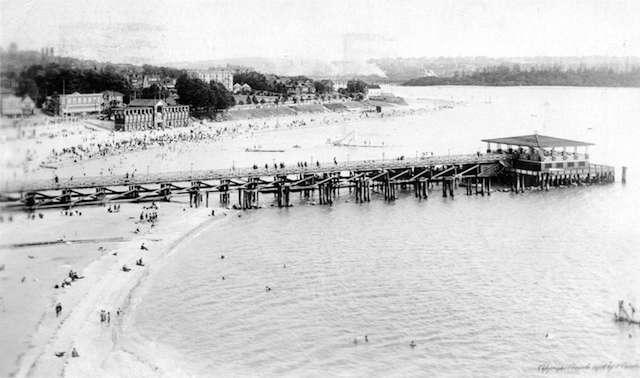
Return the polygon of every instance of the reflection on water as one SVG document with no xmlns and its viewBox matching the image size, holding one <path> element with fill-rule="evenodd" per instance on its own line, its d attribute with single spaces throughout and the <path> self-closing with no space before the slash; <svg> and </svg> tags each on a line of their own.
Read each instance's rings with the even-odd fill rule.
<svg viewBox="0 0 640 378">
<path fill-rule="evenodd" d="M 640 300 L 640 236 L 636 197 L 640 188 L 633 175 L 626 186 L 616 185 L 572 188 L 522 194 L 496 193 L 489 197 L 456 195 L 455 200 L 440 198 L 437 188 L 427 201 L 419 201 L 408 193 L 392 204 L 375 197 L 367 204 L 353 204 L 345 190 L 334 207 L 305 206 L 244 212 L 244 216 L 212 227 L 179 249 L 153 279 L 136 310 L 134 327 L 145 339 L 167 345 L 184 356 L 186 368 L 197 374 L 235 373 L 273 376 L 284 374 L 312 376 L 339 375 L 455 376 L 466 375 L 536 375 L 539 364 L 596 364 L 609 362 L 637 362 L 640 354 L 640 329 L 614 323 L 611 318 L 620 297 L 637 304 Z M 425 96 L 466 97 L 470 105 L 433 116 L 432 125 L 423 125 L 427 135 L 437 135 L 449 145 L 477 145 L 480 138 L 528 133 L 532 131 L 518 122 L 531 118 L 531 102 L 547 108 L 547 134 L 582 139 L 588 131 L 577 132 L 589 117 L 581 115 L 583 101 L 598 100 L 606 107 L 588 110 L 605 132 L 596 130 L 589 140 L 600 144 L 596 152 L 610 163 L 637 166 L 623 132 L 612 132 L 640 112 L 625 102 L 614 115 L 615 91 L 594 89 L 491 89 L 491 104 L 485 104 L 484 88 L 421 88 Z M 388 135 L 402 135 L 403 125 L 395 125 Z M 573 119 L 567 127 L 559 130 L 557 121 Z M 462 119 L 469 134 L 457 133 Z M 627 137 L 638 132 L 630 128 L 623 129 Z M 408 144 L 414 135 L 403 135 Z M 493 129 L 487 120 L 496 119 Z"/>
</svg>

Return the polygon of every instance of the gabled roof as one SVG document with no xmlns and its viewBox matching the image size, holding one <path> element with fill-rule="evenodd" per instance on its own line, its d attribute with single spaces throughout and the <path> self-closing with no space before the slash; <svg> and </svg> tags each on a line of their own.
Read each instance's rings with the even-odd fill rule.
<svg viewBox="0 0 640 378">
<path fill-rule="evenodd" d="M 544 148 L 565 147 L 576 147 L 594 145 L 591 143 L 566 139 L 547 136 L 537 134 L 528 135 L 511 137 L 490 139 L 482 139 L 483 142 L 495 143 L 509 145 L 528 147 Z"/>
<path fill-rule="evenodd" d="M 152 99 L 133 99 L 129 104 L 130 107 L 153 107 L 159 104 L 160 105 L 165 105 L 164 101 L 160 100 Z"/>
<path fill-rule="evenodd" d="M 101 93 L 108 95 L 109 96 L 124 96 L 122 92 L 108 90 Z"/>
</svg>

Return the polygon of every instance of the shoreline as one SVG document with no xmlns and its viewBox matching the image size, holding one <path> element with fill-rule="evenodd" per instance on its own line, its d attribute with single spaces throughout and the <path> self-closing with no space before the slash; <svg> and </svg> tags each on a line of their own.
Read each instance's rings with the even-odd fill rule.
<svg viewBox="0 0 640 378">
<path fill-rule="evenodd" d="M 119 336 L 118 328 L 128 314 L 128 308 L 138 287 L 153 274 L 182 242 L 197 234 L 208 226 L 225 219 L 226 209 L 216 208 L 216 217 L 209 216 L 212 208 L 186 209 L 184 203 L 174 202 L 159 204 L 160 220 L 156 226 L 124 243 L 91 260 L 79 272 L 87 278 L 74 282 L 73 287 L 60 292 L 54 292 L 50 301 L 52 305 L 59 301 L 63 304 L 62 319 L 58 321 L 50 306 L 42 310 L 36 328 L 29 338 L 26 349 L 20 352 L 13 371 L 8 375 L 17 377 L 36 376 L 89 376 L 99 372 L 108 377 L 109 372 L 103 370 L 106 362 L 117 349 Z M 100 322 L 99 311 L 103 308 L 111 312 L 112 322 L 108 327 Z M 136 267 L 133 260 L 143 255 L 145 267 Z M 80 358 L 71 358 L 71 350 L 74 346 L 78 351 Z M 120 267 L 125 264 L 133 269 L 129 272 L 123 272 Z M 140 251 L 140 242 L 148 246 L 149 251 Z M 63 351 L 65 355 L 58 359 L 54 354 Z M 117 317 L 116 312 L 119 307 L 124 315 Z M 49 249 L 58 248 L 50 245 Z"/>
<path fill-rule="evenodd" d="M 116 161 L 120 156 L 133 154 L 147 150 L 161 151 L 158 147 L 165 149 L 177 148 L 186 143 L 223 143 L 239 138 L 258 133 L 346 124 L 365 119 L 375 120 L 381 116 L 364 117 L 360 111 L 344 111 L 340 112 L 328 111 L 326 112 L 303 112 L 293 115 L 285 114 L 259 118 L 232 119 L 218 122 L 210 121 L 195 122 L 191 127 L 159 130 L 121 132 L 87 129 L 82 127 L 87 121 L 61 126 L 51 126 L 48 131 L 33 137 L 13 141 L 13 147 L 6 151 L 0 162 L 6 168 L 0 176 L 1 181 L 6 182 L 16 178 L 18 174 L 28 174 L 34 176 L 52 178 L 57 170 L 64 170 L 75 164 L 85 165 L 88 163 Z M 400 118 L 421 113 L 426 113 L 439 110 L 443 105 L 439 102 L 449 100 L 432 100 L 426 103 L 403 105 L 392 105 L 383 108 L 381 115 L 386 118 Z M 65 148 L 84 146 L 91 148 L 87 155 L 71 153 L 52 155 L 52 150 L 61 151 Z M 96 145 L 120 143 L 119 149 L 107 149 L 104 156 L 96 151 Z M 182 140 L 190 133 L 201 134 L 197 139 Z M 144 145 L 133 145 L 135 140 L 145 140 Z M 12 159 L 23 155 L 19 163 L 11 163 Z M 109 171 L 109 165 L 105 165 L 104 169 Z M 154 138 L 166 139 L 150 141 Z"/>
</svg>

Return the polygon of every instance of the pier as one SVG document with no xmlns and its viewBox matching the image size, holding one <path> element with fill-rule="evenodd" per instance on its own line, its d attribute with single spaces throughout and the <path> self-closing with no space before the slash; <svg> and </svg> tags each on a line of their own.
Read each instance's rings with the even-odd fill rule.
<svg viewBox="0 0 640 378">
<path fill-rule="evenodd" d="M 578 153 L 577 147 L 586 147 L 591 144 L 563 139 L 535 135 L 529 136 L 483 140 L 488 143 L 487 152 L 482 154 L 431 156 L 413 159 L 377 160 L 321 163 L 308 167 L 273 167 L 166 172 L 132 177 L 118 176 L 103 176 L 16 181 L 5 184 L 0 193 L 0 207 L 5 210 L 33 210 L 48 208 L 96 205 L 118 202 L 167 201 L 174 195 L 188 195 L 191 207 L 209 206 L 215 195 L 223 206 L 232 206 L 239 209 L 260 208 L 260 196 L 273 195 L 273 203 L 281 208 L 291 206 L 292 195 L 325 205 L 331 205 L 341 192 L 346 190 L 353 195 L 357 203 L 370 202 L 373 194 L 387 201 L 396 200 L 399 191 L 410 191 L 420 200 L 427 199 L 437 187 L 443 198 L 454 198 L 457 187 L 465 187 L 465 195 L 490 195 L 494 184 L 506 185 L 514 193 L 523 193 L 526 187 L 536 187 L 546 191 L 552 186 L 610 183 L 615 182 L 614 167 L 590 163 L 587 152 Z M 566 151 L 566 147 L 574 147 L 572 154 Z"/>
</svg>

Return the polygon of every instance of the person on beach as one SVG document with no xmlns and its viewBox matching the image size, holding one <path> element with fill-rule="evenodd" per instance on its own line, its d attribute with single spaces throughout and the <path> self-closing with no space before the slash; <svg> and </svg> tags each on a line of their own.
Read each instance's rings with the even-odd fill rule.
<svg viewBox="0 0 640 378">
<path fill-rule="evenodd" d="M 79 357 L 79 353 L 77 351 L 75 347 L 73 347 L 72 352 L 71 354 L 72 358 L 77 358 Z"/>
<path fill-rule="evenodd" d="M 59 316 L 62 310 L 62 304 L 59 302 L 58 302 L 55 307 L 56 315 L 56 317 L 60 317 Z"/>
<path fill-rule="evenodd" d="M 122 271 L 124 272 L 128 272 L 132 269 L 128 267 L 125 265 L 122 266 Z"/>
</svg>

